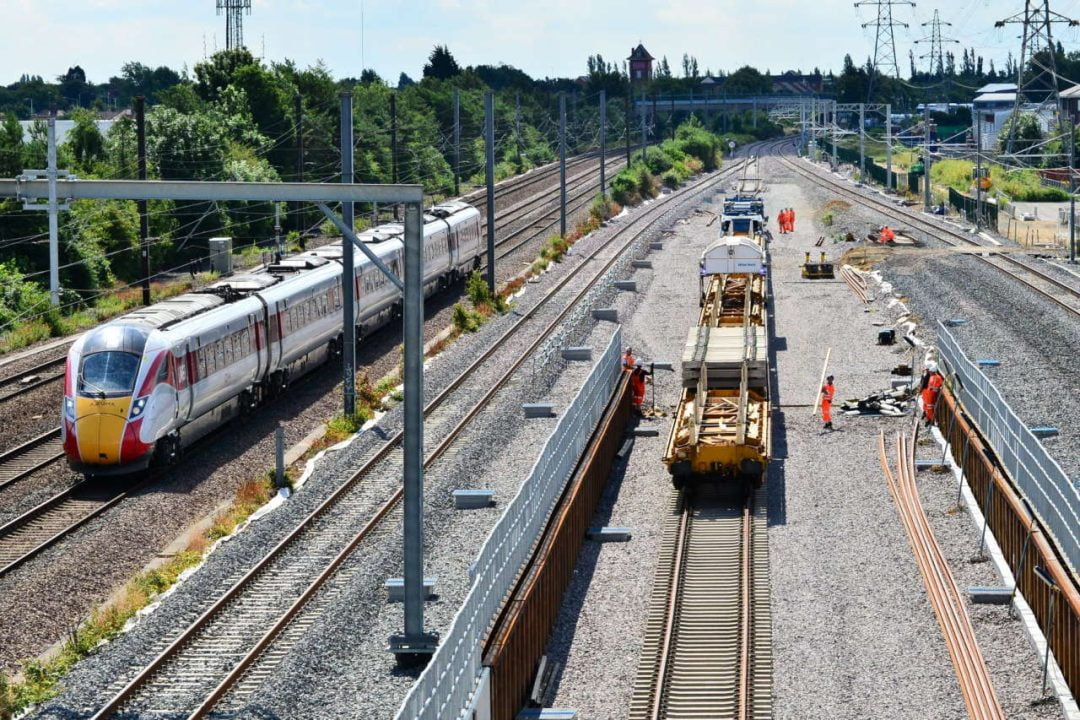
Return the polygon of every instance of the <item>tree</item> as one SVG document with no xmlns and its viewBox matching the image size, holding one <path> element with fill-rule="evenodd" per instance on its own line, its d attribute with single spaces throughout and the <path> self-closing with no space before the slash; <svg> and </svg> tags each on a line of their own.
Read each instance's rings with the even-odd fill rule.
<svg viewBox="0 0 1080 720">
<path fill-rule="evenodd" d="M 69 68 L 67 72 L 57 78 L 60 86 L 60 95 L 74 104 L 81 104 L 81 95 L 88 94 L 88 89 L 85 72 L 80 66 L 76 66 Z"/>
<path fill-rule="evenodd" d="M 384 84 L 384 82 L 377 72 L 371 69 L 364 69 L 361 74 L 359 81 L 360 84 Z"/>
<path fill-rule="evenodd" d="M 22 173 L 23 167 L 23 128 L 13 114 L 4 114 L 0 123 L 0 177 L 14 177 Z"/>
<path fill-rule="evenodd" d="M 74 125 L 67 135 L 66 143 L 70 146 L 78 167 L 85 172 L 92 172 L 95 165 L 104 158 L 105 141 L 97 125 L 95 112 L 83 109 L 75 110 L 73 115 Z"/>
<path fill-rule="evenodd" d="M 772 81 L 755 68 L 748 66 L 744 66 L 727 77 L 724 85 L 725 91 L 729 93 L 762 94 L 769 94 L 772 90 Z"/>
<path fill-rule="evenodd" d="M 1021 153 L 1026 151 L 1041 142 L 1044 136 L 1042 128 L 1038 118 L 1034 113 L 1023 113 L 1012 116 L 1005 121 L 998 135 L 1000 151 L 1005 152 L 1014 121 L 1016 125 L 1016 134 L 1012 151 Z"/>
<path fill-rule="evenodd" d="M 436 45 L 429 57 L 428 62 L 423 69 L 423 77 L 447 80 L 461 74 L 461 69 L 449 50 L 447 46 Z"/>
<path fill-rule="evenodd" d="M 205 101 L 212 101 L 218 99 L 223 90 L 231 84 L 235 74 L 239 68 L 258 64 L 250 51 L 243 47 L 235 49 L 221 51 L 215 54 L 207 61 L 196 65 L 194 69 L 196 77 L 196 90 L 199 96 Z"/>
<path fill-rule="evenodd" d="M 399 90 L 414 85 L 415 81 L 409 76 L 405 72 L 401 72 L 398 80 L 397 87 Z"/>
</svg>

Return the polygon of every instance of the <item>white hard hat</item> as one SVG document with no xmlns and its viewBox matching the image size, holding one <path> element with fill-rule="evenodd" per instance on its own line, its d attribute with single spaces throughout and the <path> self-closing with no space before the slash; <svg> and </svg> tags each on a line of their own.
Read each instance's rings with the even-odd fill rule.
<svg viewBox="0 0 1080 720">
<path fill-rule="evenodd" d="M 938 372 L 938 367 L 937 362 L 931 361 L 927 363 L 926 368 L 931 372 Z"/>
</svg>

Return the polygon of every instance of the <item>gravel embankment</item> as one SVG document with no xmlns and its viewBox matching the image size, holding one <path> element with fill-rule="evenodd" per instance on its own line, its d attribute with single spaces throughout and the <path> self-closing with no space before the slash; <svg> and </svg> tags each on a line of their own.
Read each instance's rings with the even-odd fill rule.
<svg viewBox="0 0 1080 720">
<path fill-rule="evenodd" d="M 467 523 L 485 519 L 493 523 L 494 512 L 454 513 L 448 501 L 450 488 L 477 483 L 505 489 L 497 497 L 508 499 L 507 483 L 517 483 L 529 466 L 505 450 L 509 447 L 537 445 L 533 437 L 517 439 L 522 400 L 555 381 L 560 364 L 549 361 L 565 343 L 582 341 L 595 325 L 588 310 L 611 302 L 615 291 L 602 287 L 569 321 L 570 328 L 551 340 L 548 349 L 535 353 L 539 361 L 533 373 L 524 373 L 471 428 L 459 454 L 434 468 L 428 479 L 428 551 L 432 555 L 426 572 L 440 576 L 440 600 L 431 606 L 431 627 L 445 627 L 456 608 L 451 601 L 463 592 L 465 571 L 472 556 L 455 548 L 454 539 L 470 545 L 473 554 L 484 536 Z M 44 717 L 60 717 L 71 709 L 99 703 L 104 689 L 129 674 L 131 665 L 151 656 L 154 639 L 179 621 L 205 607 L 225 583 L 292 527 L 296 520 L 330 492 L 380 433 L 369 432 L 345 451 L 330 456 L 300 494 L 216 552 L 207 564 L 132 632 L 103 649 L 97 657 L 78 666 L 66 682 L 67 691 L 40 714 Z M 280 702 L 274 711 L 281 716 L 389 716 L 397 707 L 410 679 L 392 671 L 392 664 L 383 647 L 388 633 L 374 624 L 370 630 L 359 632 L 321 630 L 308 636 L 315 647 L 310 655 L 299 651 L 285 662 L 307 666 L 313 673 L 294 676 L 284 664 L 281 677 L 298 678 L 303 693 L 279 693 L 274 682 L 259 695 L 259 707 L 251 706 L 252 713 Z M 370 552 L 362 552 L 366 568 L 344 596 L 347 602 L 326 613 L 327 622 L 335 617 L 357 623 L 376 622 L 397 630 L 400 609 L 371 603 L 371 597 L 380 597 L 382 579 L 399 573 L 394 547 L 379 549 L 373 545 Z M 458 343 L 428 366 L 425 389 L 429 399 L 516 319 L 513 312 L 488 324 L 481 332 Z M 552 282 L 577 263 L 584 250 L 614 230 L 608 230 L 579 244 L 569 259 L 528 289 L 519 301 L 519 310 L 526 310 Z M 371 651 L 349 654 L 352 664 L 347 673 L 324 659 L 338 655 L 338 643 L 368 642 Z M 507 366 L 499 361 L 488 364 L 461 394 L 467 399 L 493 383 L 493 372 Z M 505 461 L 494 477 L 477 482 L 477 468 Z M 537 328 L 565 303 L 554 302 L 529 324 Z M 379 425 L 387 434 L 399 425 L 399 411 L 393 411 Z M 628 259 L 611 270 L 614 277 L 622 277 L 627 271 Z M 523 339 L 512 341 L 506 353 L 522 353 Z M 433 428 L 426 434 L 429 448 L 437 430 Z M 448 552 L 451 556 L 445 569 L 440 564 Z M 573 374 L 565 381 L 574 389 Z M 372 703 L 363 711 L 356 704 Z M 353 688 L 343 693 L 342 684 Z"/>
<path fill-rule="evenodd" d="M 876 460 L 876 428 L 892 431 L 909 428 L 909 420 L 840 417 L 847 438 L 839 433 L 822 436 L 801 407 L 791 412 L 799 425 L 785 429 L 782 445 L 787 457 L 771 490 L 784 501 L 770 534 L 774 581 L 777 717 L 877 717 L 888 707 L 904 707 L 906 717 L 957 717 L 965 715 L 952 666 Z M 779 354 L 781 402 L 812 402 L 824 345 L 831 345 L 840 396 L 848 397 L 847 378 L 853 375 L 855 394 L 889 383 L 888 368 L 910 359 L 906 344 L 887 349 L 871 345 L 878 328 L 870 323 L 876 318 L 891 327 L 895 319 L 879 300 L 866 315 L 846 285 L 822 285 L 815 297 L 798 291 L 812 286 L 793 283 L 791 297 L 777 286 L 777 334 L 787 337 L 788 352 Z M 969 606 L 972 623 L 1007 717 L 1060 717 L 1056 705 L 1031 705 L 1037 695 L 1040 665 L 1018 621 L 1009 619 L 1006 609 Z M 971 563 L 978 547 L 978 529 L 961 513 L 952 513 L 956 490 L 948 476 L 921 475 L 922 501 L 960 587 L 1003 584 L 991 563 Z M 918 316 L 925 338 L 928 316 L 908 283 L 933 283 L 943 299 L 959 296 L 953 285 L 973 290 L 970 277 L 929 266 L 899 276 L 891 268 L 925 261 L 894 257 L 882 269 Z M 797 214 L 809 218 L 832 195 L 800 182 L 774 188 L 775 198 L 795 197 Z M 847 222 L 868 226 L 877 221 L 875 213 L 854 207 L 845 212 Z M 969 322 L 986 314 L 990 309 L 967 306 Z M 942 315 L 951 318 L 960 308 L 943 300 Z M 808 244 L 797 235 L 783 237 L 781 244 Z M 973 263 L 970 257 L 926 262 Z M 809 357 L 800 358 L 799 345 L 815 349 Z M 933 453 L 933 447 L 921 445 L 920 452 Z M 777 266 L 773 281 L 785 272 Z M 837 358 L 838 345 L 847 351 Z"/>
</svg>

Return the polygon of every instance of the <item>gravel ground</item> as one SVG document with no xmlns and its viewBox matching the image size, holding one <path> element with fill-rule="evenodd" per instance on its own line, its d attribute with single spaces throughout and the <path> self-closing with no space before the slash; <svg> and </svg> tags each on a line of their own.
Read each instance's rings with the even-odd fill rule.
<svg viewBox="0 0 1080 720">
<path fill-rule="evenodd" d="M 959 717 L 965 714 L 952 668 L 903 531 L 892 506 L 872 445 L 879 426 L 889 432 L 909 424 L 892 419 L 840 418 L 844 432 L 823 436 L 801 407 L 793 412 L 799 423 L 784 430 L 777 455 L 785 448 L 787 456 L 772 487 L 778 504 L 770 539 L 773 562 L 776 653 L 777 717 L 875 717 L 886 707 L 904 706 L 906 717 Z M 871 315 L 864 314 L 846 286 L 820 285 L 821 292 L 808 296 L 791 282 L 792 297 L 781 287 L 785 270 L 777 260 L 783 244 L 807 244 L 798 235 L 778 237 L 774 252 L 778 335 L 787 336 L 788 351 L 779 354 L 781 402 L 810 402 L 820 369 L 820 345 L 831 343 L 840 396 L 856 394 L 888 383 L 887 368 L 906 360 L 906 350 L 870 346 L 878 328 L 870 323 L 875 317 L 891 325 L 895 318 L 877 302 Z M 1039 663 L 1019 625 L 1000 608 L 968 607 L 980 646 L 990 669 L 1007 717 L 1058 717 L 1055 705 L 1031 706 L 1039 681 Z M 978 529 L 960 513 L 949 512 L 955 502 L 955 488 L 945 476 L 925 475 L 919 477 L 924 506 L 960 587 L 1002 584 L 991 563 L 970 563 L 978 544 Z M 928 317 L 907 284 L 930 283 L 945 297 L 954 297 L 953 284 L 973 289 L 971 278 L 946 268 L 919 268 L 898 276 L 891 268 L 915 261 L 893 257 L 884 268 L 885 277 L 904 294 L 925 328 Z M 830 195 L 799 181 L 800 191 L 791 186 L 775 187 L 773 199 L 796 198 L 792 204 L 801 217 L 810 217 Z M 846 222 L 868 226 L 877 221 L 874 213 L 854 208 L 844 213 Z M 784 313 L 795 304 L 822 303 L 820 313 Z M 830 572 L 824 574 L 812 559 L 830 557 Z M 801 318 L 828 316 L 830 323 L 816 327 Z M 799 346 L 815 348 L 807 357 L 789 353 Z M 969 322 L 991 310 L 969 308 Z M 811 347 L 808 339 L 826 333 L 832 337 Z M 839 470 L 822 477 L 819 468 L 831 465 Z M 815 605 L 815 598 L 829 598 L 827 610 Z M 954 317 L 958 307 L 949 307 L 943 316 Z M 836 355 L 837 345 L 846 349 L 847 358 Z M 943 262 L 966 264 L 962 257 Z"/>
<path fill-rule="evenodd" d="M 18 660 L 40 654 L 149 561 L 193 523 L 230 498 L 244 481 L 259 475 L 272 464 L 274 430 L 280 421 L 285 427 L 287 445 L 295 444 L 339 410 L 341 390 L 336 369 L 326 366 L 294 386 L 287 399 L 262 409 L 241 426 L 234 424 L 222 430 L 236 439 L 224 445 L 211 439 L 192 449 L 177 472 L 86 525 L 7 576 L 0 578 L 0 669 L 13 667 Z M 0 523 L 25 511 L 80 479 L 60 462 L 0 491 Z M 399 331 L 390 326 L 366 338 L 357 354 L 357 364 L 374 380 L 395 369 L 398 362 Z M 425 340 L 429 340 L 449 324 L 453 305 L 464 293 L 462 283 L 425 301 Z M 51 385 L 26 396 L 42 406 L 59 407 L 58 385 Z M 30 435 L 4 430 L 4 442 L 12 445 Z M 540 239 L 515 253 L 514 257 L 536 252 Z M 522 265 L 505 261 L 499 268 L 508 267 L 507 277 L 520 271 Z M 512 193 L 500 198 L 500 203 L 521 201 L 520 194 Z"/>
<path fill-rule="evenodd" d="M 389 716 L 396 708 L 411 679 L 393 671 L 383 647 L 385 637 L 401 623 L 394 606 L 383 611 L 369 600 L 381 592 L 378 587 L 396 563 L 392 548 L 362 553 L 374 564 L 365 571 L 342 607 L 325 615 L 356 623 L 381 623 L 359 633 L 320 631 L 309 636 L 318 646 L 287 661 L 315 672 L 298 676 L 283 665 L 283 678 L 260 694 L 261 704 L 274 705 L 279 716 Z M 70 717 L 73 710 L 98 704 L 105 689 L 129 676 L 132 665 L 153 655 L 155 639 L 205 607 L 221 588 L 293 526 L 297 519 L 330 491 L 379 437 L 396 429 L 399 413 L 393 410 L 380 424 L 381 432 L 369 432 L 343 452 L 330 455 L 300 494 L 226 545 L 137 628 L 77 668 L 65 682 L 67 691 L 43 710 L 41 717 Z M 554 381 L 562 364 L 547 361 L 563 345 L 580 342 L 595 330 L 588 309 L 613 302 L 615 291 L 601 286 L 567 324 L 571 327 L 550 340 L 549 349 L 535 353 L 541 361 L 518 387 L 511 387 L 492 408 L 484 412 L 457 454 L 431 472 L 427 494 L 429 498 L 428 574 L 441 576 L 440 595 L 449 600 L 432 605 L 430 624 L 437 629 L 446 626 L 455 609 L 450 600 L 464 590 L 464 572 L 472 555 L 455 550 L 447 535 L 471 544 L 473 554 L 484 536 L 473 527 L 462 523 L 473 517 L 493 522 L 493 512 L 455 513 L 444 500 L 452 487 L 466 486 L 476 478 L 476 469 L 497 460 L 512 463 L 484 485 L 497 486 L 496 481 L 515 482 L 529 467 L 498 451 L 513 444 L 516 424 L 504 418 L 520 418 L 520 402 Z M 515 320 L 513 312 L 488 324 L 481 332 L 454 345 L 447 354 L 431 363 L 426 372 L 426 394 L 429 398 L 461 371 L 475 355 Z M 532 306 L 544 288 L 577 263 L 582 251 L 613 230 L 608 230 L 579 244 L 570 258 L 530 288 L 519 301 L 519 311 Z M 330 672 L 320 658 L 337 657 L 337 645 L 353 638 L 372 645 L 371 652 L 347 654 L 353 660 L 348 673 Z M 491 384 L 493 369 L 505 367 L 505 361 L 489 363 L 464 394 L 468 396 Z M 555 301 L 530 324 L 541 328 L 544 316 L 562 307 Z M 626 276 L 628 259 L 612 268 L 613 277 Z M 284 682 L 298 682 L 303 692 L 290 691 L 279 691 Z M 522 339 L 510 343 L 507 353 L 522 352 Z M 348 601 L 365 595 L 369 601 L 358 605 Z M 536 439 L 524 438 L 519 443 L 534 447 Z M 436 429 L 426 430 L 429 448 Z M 574 387 L 573 375 L 567 375 L 570 387 Z M 352 687 L 343 694 L 342 683 Z"/>
<path fill-rule="evenodd" d="M 658 427 L 659 437 L 637 437 L 627 460 L 616 463 L 591 525 L 629 526 L 634 534 L 630 543 L 585 543 L 546 650 L 547 658 L 563 666 L 554 686 L 551 706 L 575 708 L 583 718 L 622 718 L 628 714 L 642 638 L 649 607 L 649 594 L 643 590 L 651 585 L 671 488 L 670 476 L 660 461 L 681 390 L 679 372 L 658 371 L 654 378 L 657 407 L 665 416 L 640 421 L 642 425 Z M 697 283 L 687 282 L 702 250 L 717 232 L 714 217 L 695 213 L 663 237 L 664 249 L 649 254 L 654 269 L 637 271 L 639 312 L 622 305 L 635 296 L 620 296 L 619 315 L 624 325 L 624 344 L 633 347 L 636 358 L 679 362 L 687 327 L 695 323 L 699 309 Z M 715 196 L 698 205 L 699 209 L 719 211 Z M 656 322 L 659 307 L 665 322 Z"/>
</svg>

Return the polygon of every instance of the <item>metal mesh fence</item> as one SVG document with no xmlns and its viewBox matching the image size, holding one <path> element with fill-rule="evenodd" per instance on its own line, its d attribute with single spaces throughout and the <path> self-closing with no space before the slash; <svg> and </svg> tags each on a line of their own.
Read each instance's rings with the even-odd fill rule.
<svg viewBox="0 0 1080 720">
<path fill-rule="evenodd" d="M 938 324 L 939 348 L 944 366 L 951 378 L 953 390 L 982 433 L 1004 467 L 1062 553 L 1072 572 L 1080 568 L 1080 490 L 1047 451 L 1031 431 L 1006 402 L 998 390 L 980 369 L 968 359 L 944 325 Z"/>
<path fill-rule="evenodd" d="M 438 720 L 458 717 L 467 707 L 481 674 L 481 654 L 483 638 L 574 469 L 609 401 L 620 374 L 621 330 L 617 329 L 581 389 L 561 417 L 526 479 L 483 545 L 472 568 L 472 587 L 435 654 L 405 699 L 396 716 L 398 720 Z"/>
</svg>

